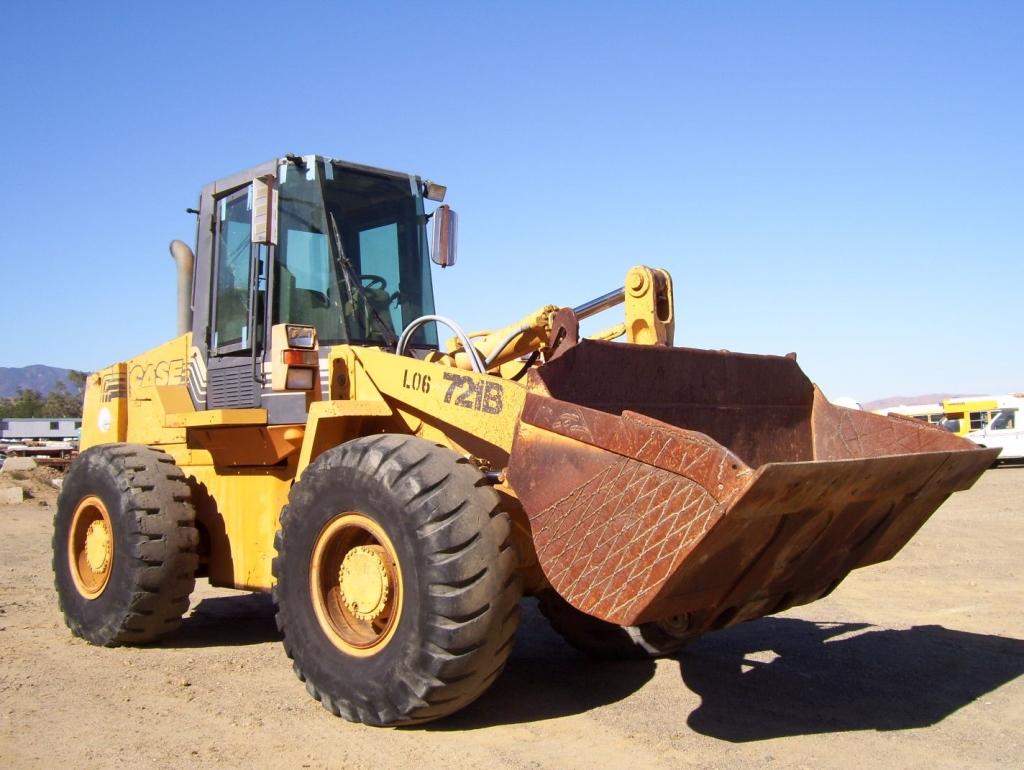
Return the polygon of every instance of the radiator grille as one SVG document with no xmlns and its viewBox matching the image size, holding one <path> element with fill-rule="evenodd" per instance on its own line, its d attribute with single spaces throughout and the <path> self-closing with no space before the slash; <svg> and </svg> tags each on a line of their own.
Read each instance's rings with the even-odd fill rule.
<svg viewBox="0 0 1024 770">
<path fill-rule="evenodd" d="M 257 384 L 253 378 L 251 367 L 247 366 L 224 368 L 212 368 L 208 370 L 207 401 L 207 409 L 230 408 L 244 408 L 256 405 L 260 399 Z"/>
</svg>

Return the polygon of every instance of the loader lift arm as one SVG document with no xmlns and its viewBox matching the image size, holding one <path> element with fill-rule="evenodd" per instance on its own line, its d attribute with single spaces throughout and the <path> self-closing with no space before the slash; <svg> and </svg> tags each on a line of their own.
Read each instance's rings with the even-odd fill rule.
<svg viewBox="0 0 1024 770">
<path fill-rule="evenodd" d="M 628 342 L 636 344 L 671 346 L 674 334 L 673 292 L 671 278 L 665 270 L 636 265 L 628 271 L 624 287 L 614 290 L 571 309 L 552 305 L 547 305 L 502 328 L 490 331 L 457 334 L 447 342 L 446 352 L 433 360 L 467 370 L 474 369 L 473 356 L 466 350 L 466 340 L 470 341 L 478 360 L 483 362 L 485 370 L 507 377 L 519 369 L 519 360 L 536 353 L 548 356 L 561 347 L 573 344 L 578 340 L 578 322 L 624 302 L 625 321 L 594 334 L 594 339 L 611 340 L 625 335 Z M 398 355 L 405 354 L 405 347 L 401 344 L 395 349 Z"/>
</svg>

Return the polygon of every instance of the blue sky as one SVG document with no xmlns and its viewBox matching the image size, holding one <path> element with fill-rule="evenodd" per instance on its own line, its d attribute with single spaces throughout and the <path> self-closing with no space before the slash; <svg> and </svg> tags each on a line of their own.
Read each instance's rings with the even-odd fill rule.
<svg viewBox="0 0 1024 770">
<path fill-rule="evenodd" d="M 628 267 L 639 262 L 669 268 L 676 284 L 677 344 L 763 353 L 797 352 L 804 370 L 830 395 L 868 399 L 900 393 L 1024 391 L 1021 320 L 1024 286 L 1024 4 L 1018 3 L 379 3 L 9 3 L 0 12 L 5 36 L 0 53 L 1 139 L 9 169 L 0 192 L 3 334 L 0 365 L 52 364 L 89 370 L 138 353 L 174 335 L 174 270 L 166 245 L 173 238 L 194 241 L 195 218 L 185 213 L 204 183 L 287 152 L 322 154 L 416 173 L 444 182 L 460 217 L 460 265 L 434 276 L 438 308 L 471 329 L 502 325 L 545 303 L 575 305 L 620 285 Z"/>
</svg>

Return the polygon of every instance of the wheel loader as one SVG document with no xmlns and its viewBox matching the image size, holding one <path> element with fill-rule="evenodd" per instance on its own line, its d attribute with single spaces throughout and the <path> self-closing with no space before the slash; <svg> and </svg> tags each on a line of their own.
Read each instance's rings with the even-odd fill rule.
<svg viewBox="0 0 1024 770">
<path fill-rule="evenodd" d="M 642 266 L 629 268 L 622 288 L 575 307 L 550 304 L 502 328 L 470 332 L 434 310 L 431 261 L 445 269 L 455 264 L 457 216 L 443 201 L 446 188 L 425 178 L 320 157 L 287 155 L 205 186 L 200 194 L 196 250 L 177 240 L 170 246 L 178 268 L 178 337 L 89 376 L 79 455 L 66 476 L 54 520 L 53 567 L 61 609 L 71 632 L 96 645 L 147 644 L 178 628 L 198 576 L 217 586 L 272 593 L 285 649 L 310 694 L 337 716 L 372 725 L 416 724 L 448 715 L 471 703 L 498 677 L 510 653 L 522 594 L 533 595 L 556 630 L 584 652 L 611 657 L 672 655 L 695 636 L 810 602 L 828 594 L 851 570 L 891 558 L 951 493 L 972 486 L 996 453 L 909 417 L 876 415 L 831 404 L 800 369 L 794 357 L 675 347 L 672 281 L 666 271 Z M 623 319 L 590 336 L 580 336 L 580 320 L 621 305 Z"/>
</svg>

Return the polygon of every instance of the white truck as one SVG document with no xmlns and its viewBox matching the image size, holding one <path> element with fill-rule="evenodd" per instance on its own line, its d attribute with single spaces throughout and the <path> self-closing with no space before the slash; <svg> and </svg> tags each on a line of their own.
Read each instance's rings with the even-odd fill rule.
<svg viewBox="0 0 1024 770">
<path fill-rule="evenodd" d="M 965 437 L 984 447 L 1002 448 L 996 462 L 1024 459 L 1024 401 L 1016 399 L 1001 400 L 1000 408 L 983 428 L 968 432 Z"/>
</svg>

